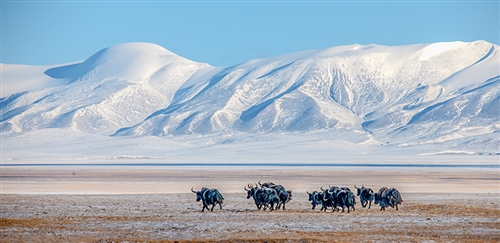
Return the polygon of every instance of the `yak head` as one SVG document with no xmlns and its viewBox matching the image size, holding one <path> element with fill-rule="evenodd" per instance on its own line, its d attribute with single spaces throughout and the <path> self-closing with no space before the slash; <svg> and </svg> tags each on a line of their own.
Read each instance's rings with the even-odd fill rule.
<svg viewBox="0 0 500 243">
<path fill-rule="evenodd" d="M 203 189 L 202 187 L 202 191 L 194 191 L 192 187 L 191 190 L 191 191 L 196 194 L 196 200 L 198 203 L 201 199 L 202 201 L 202 194 L 204 190 Z"/>
<path fill-rule="evenodd" d="M 307 190 L 308 198 L 309 198 L 308 201 L 314 201 L 314 199 L 315 195 L 319 192 L 315 191 L 311 192 L 313 193 L 309 193 Z"/>
<path fill-rule="evenodd" d="M 362 187 L 357 187 L 355 184 L 354 187 L 357 191 L 357 196 L 360 196 L 363 189 L 364 189 L 363 185 Z"/>
<path fill-rule="evenodd" d="M 245 187 L 244 188 L 247 192 L 247 199 L 252 198 L 255 193 L 256 187 L 253 186 L 249 184 Z M 247 188 L 248 186 L 248 190 Z"/>
<path fill-rule="evenodd" d="M 366 191 L 370 192 L 371 190 L 373 193 L 372 189 L 364 187 L 364 185 L 363 185 L 360 187 L 356 187 L 356 185 L 354 185 L 354 188 L 357 189 L 357 196 L 362 196 L 360 195 L 366 193 Z"/>
</svg>

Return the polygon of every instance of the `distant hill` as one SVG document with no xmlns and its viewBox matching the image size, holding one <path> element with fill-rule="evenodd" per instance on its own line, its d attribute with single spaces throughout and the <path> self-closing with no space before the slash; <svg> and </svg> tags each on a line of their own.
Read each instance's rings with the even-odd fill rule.
<svg viewBox="0 0 500 243">
<path fill-rule="evenodd" d="M 248 61 L 228 67 L 215 67 L 185 59 L 157 45 L 148 43 L 130 43 L 113 46 L 99 51 L 85 61 L 45 67 L 2 64 L 2 87 L 0 131 L 13 136 L 18 133 L 54 128 L 119 137 L 155 136 L 168 137 L 244 134 L 271 134 L 325 132 L 332 139 L 358 144 L 407 146 L 437 144 L 445 148 L 496 152 L 500 146 L 500 65 L 499 46 L 483 41 L 422 44 L 401 46 L 353 45 L 307 51 L 269 58 Z"/>
</svg>

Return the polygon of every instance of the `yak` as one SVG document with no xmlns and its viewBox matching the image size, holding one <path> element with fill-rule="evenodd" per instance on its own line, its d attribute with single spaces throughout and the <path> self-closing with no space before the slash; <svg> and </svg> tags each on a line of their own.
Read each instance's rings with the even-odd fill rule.
<svg viewBox="0 0 500 243">
<path fill-rule="evenodd" d="M 199 191 L 194 191 L 191 187 L 191 191 L 196 194 L 196 200 L 198 203 L 201 199 L 203 205 L 202 212 L 204 212 L 205 207 L 208 211 L 209 207 L 207 206 L 212 205 L 210 211 L 214 211 L 213 210 L 216 204 L 219 204 L 221 211 L 224 198 L 221 194 L 217 189 L 211 189 L 204 187 Z"/>
<path fill-rule="evenodd" d="M 374 200 L 374 193 L 372 189 L 371 188 L 367 188 L 362 185 L 362 187 L 357 188 L 355 184 L 354 187 L 355 188 L 357 189 L 357 195 L 360 199 L 360 200 L 362 207 L 366 207 L 368 204 L 368 208 L 370 209 L 372 201 Z"/>
<path fill-rule="evenodd" d="M 375 193 L 375 204 L 379 204 L 381 207 L 380 211 L 381 210 L 385 210 L 385 208 L 389 206 L 393 208 L 395 207 L 397 211 L 398 209 L 398 205 L 402 203 L 404 201 L 403 200 L 400 193 L 396 188 L 391 188 L 383 187 L 379 189 L 378 193 Z"/>
</svg>

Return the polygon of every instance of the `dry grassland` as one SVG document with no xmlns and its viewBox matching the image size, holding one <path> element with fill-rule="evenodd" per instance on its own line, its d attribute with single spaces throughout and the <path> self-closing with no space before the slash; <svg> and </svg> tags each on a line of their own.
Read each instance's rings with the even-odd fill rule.
<svg viewBox="0 0 500 243">
<path fill-rule="evenodd" d="M 404 201 L 399 211 L 390 208 L 385 211 L 379 211 L 379 207 L 361 208 L 358 202 L 356 211 L 350 213 L 326 212 L 311 209 L 305 192 L 296 192 L 286 211 L 257 211 L 252 201 L 247 199 L 243 193 L 234 193 L 224 194 L 225 200 L 224 209 L 219 211 L 217 206 L 213 212 L 201 212 L 201 204 L 196 202 L 194 194 L 96 195 L 59 195 L 1 194 L 0 242 L 6 242 L 364 242 L 500 242 L 500 207 L 499 194 L 463 194 L 403 193 Z"/>
</svg>

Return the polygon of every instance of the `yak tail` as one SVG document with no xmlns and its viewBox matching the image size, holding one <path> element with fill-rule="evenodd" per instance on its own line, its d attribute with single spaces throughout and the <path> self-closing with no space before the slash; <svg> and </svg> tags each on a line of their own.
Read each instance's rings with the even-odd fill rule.
<svg viewBox="0 0 500 243">
<path fill-rule="evenodd" d="M 217 190 L 216 192 L 215 190 L 215 195 L 214 195 L 216 200 L 215 201 L 223 202 L 224 198 L 221 193 Z"/>
<path fill-rule="evenodd" d="M 403 202 L 403 200 L 400 193 L 398 193 L 400 192 L 396 190 L 397 194 L 396 192 L 397 196 L 395 197 L 397 197 L 397 201 L 401 203 Z"/>
</svg>

